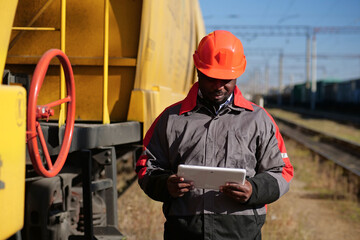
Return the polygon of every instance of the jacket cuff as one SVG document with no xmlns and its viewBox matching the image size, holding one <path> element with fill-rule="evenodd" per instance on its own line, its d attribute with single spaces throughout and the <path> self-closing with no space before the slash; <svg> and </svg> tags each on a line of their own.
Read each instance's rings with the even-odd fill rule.
<svg viewBox="0 0 360 240">
<path fill-rule="evenodd" d="M 147 188 L 145 192 L 146 192 L 149 197 L 157 201 L 165 202 L 166 201 L 171 198 L 171 196 L 168 191 L 167 186 L 167 180 L 172 173 L 168 172 L 155 173 L 153 172 L 148 183 L 147 184 Z"/>
<path fill-rule="evenodd" d="M 252 178 L 251 178 L 246 179 L 249 181 L 252 186 L 252 194 L 250 198 L 247 203 L 249 205 L 261 205 L 268 204 L 275 201 L 279 198 L 280 195 L 279 186 L 276 179 L 269 174 L 267 173 L 261 173 Z"/>
</svg>

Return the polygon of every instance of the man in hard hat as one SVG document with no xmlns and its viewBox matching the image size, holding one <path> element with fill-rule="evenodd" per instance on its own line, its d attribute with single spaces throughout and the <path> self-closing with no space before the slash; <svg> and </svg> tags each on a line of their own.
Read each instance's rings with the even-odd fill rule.
<svg viewBox="0 0 360 240">
<path fill-rule="evenodd" d="M 198 74 L 198 82 L 194 84 L 184 100 L 167 108 L 156 120 L 148 131 L 144 140 L 144 151 L 137 163 L 136 169 L 141 187 L 148 196 L 164 203 L 163 210 L 166 220 L 164 228 L 164 239 L 261 239 L 261 228 L 265 221 L 266 204 L 273 202 L 286 193 L 293 175 L 293 168 L 288 158 L 283 140 L 278 128 L 270 115 L 262 108 L 246 100 L 236 85 L 236 79 L 245 72 L 246 60 L 241 41 L 228 31 L 217 30 L 204 37 L 193 55 Z M 194 188 L 192 184 L 176 174 L 179 164 L 246 169 L 247 178 L 244 185 L 233 183 L 227 183 L 218 190 Z"/>
</svg>

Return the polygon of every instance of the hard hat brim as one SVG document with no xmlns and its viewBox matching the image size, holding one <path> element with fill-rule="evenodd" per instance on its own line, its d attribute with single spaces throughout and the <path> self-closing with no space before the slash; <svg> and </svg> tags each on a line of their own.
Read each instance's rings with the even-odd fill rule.
<svg viewBox="0 0 360 240">
<path fill-rule="evenodd" d="M 209 77 L 219 79 L 235 79 L 239 77 L 244 73 L 246 66 L 246 60 L 245 55 L 242 62 L 243 64 L 239 66 L 231 68 L 232 69 L 224 68 L 215 68 L 201 61 L 197 53 L 195 51 L 195 54 L 193 54 L 194 63 L 197 69 L 204 74 Z"/>
</svg>

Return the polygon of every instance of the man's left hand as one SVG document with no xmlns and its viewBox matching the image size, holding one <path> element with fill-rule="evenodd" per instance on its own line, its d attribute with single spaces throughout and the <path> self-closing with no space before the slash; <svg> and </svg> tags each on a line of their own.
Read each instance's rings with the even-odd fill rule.
<svg viewBox="0 0 360 240">
<path fill-rule="evenodd" d="M 250 198 L 252 194 L 252 187 L 251 183 L 246 180 L 244 185 L 239 184 L 230 182 L 225 185 L 220 187 L 220 191 L 228 196 L 241 203 L 243 203 L 247 202 Z"/>
</svg>

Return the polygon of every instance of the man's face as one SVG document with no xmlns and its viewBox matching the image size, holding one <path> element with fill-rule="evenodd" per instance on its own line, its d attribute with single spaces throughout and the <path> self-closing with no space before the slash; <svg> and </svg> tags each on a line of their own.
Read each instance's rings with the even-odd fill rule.
<svg viewBox="0 0 360 240">
<path fill-rule="evenodd" d="M 198 71 L 198 73 L 199 87 L 204 98 L 205 98 L 209 101 L 217 105 L 219 105 L 225 102 L 230 96 L 233 92 L 235 88 L 236 83 L 236 79 L 222 80 L 224 79 L 217 79 L 209 77 Z"/>
</svg>

